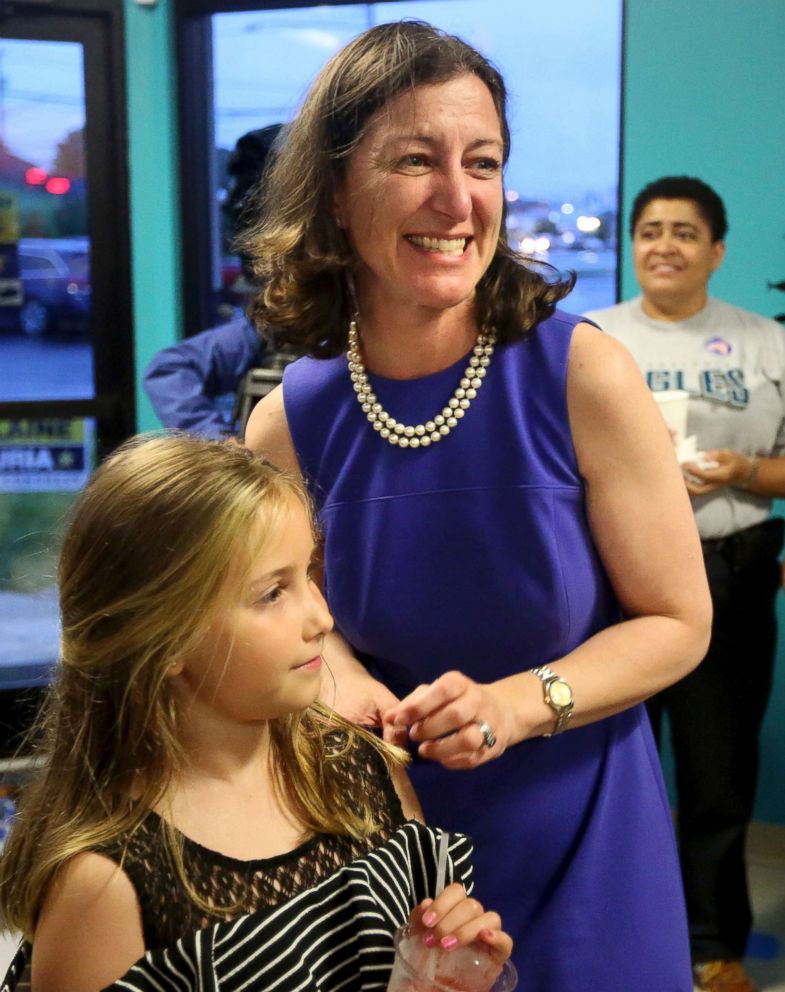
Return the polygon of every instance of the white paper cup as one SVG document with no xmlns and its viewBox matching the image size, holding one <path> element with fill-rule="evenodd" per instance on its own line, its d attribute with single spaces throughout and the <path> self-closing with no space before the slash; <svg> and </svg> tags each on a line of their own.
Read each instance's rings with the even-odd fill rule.
<svg viewBox="0 0 785 992">
<path fill-rule="evenodd" d="M 653 396 L 668 426 L 675 434 L 675 441 L 677 445 L 687 437 L 687 422 L 688 402 L 690 395 L 686 390 L 665 390 L 653 392 Z"/>
<path fill-rule="evenodd" d="M 517 988 L 518 976 L 515 968 L 508 960 L 500 967 L 488 948 L 479 942 L 448 951 L 439 947 L 427 948 L 422 941 L 423 930 L 406 927 L 398 928 L 395 934 L 396 956 L 387 992 L 512 992 Z"/>
</svg>

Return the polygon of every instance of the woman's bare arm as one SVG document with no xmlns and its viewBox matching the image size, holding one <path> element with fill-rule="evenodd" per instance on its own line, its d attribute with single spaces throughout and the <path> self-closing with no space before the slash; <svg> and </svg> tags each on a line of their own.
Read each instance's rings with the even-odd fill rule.
<svg viewBox="0 0 785 992">
<path fill-rule="evenodd" d="M 410 778 L 405 768 L 399 765 L 394 765 L 391 772 L 392 781 L 401 804 L 404 815 L 407 819 L 415 819 L 421 822 L 425 822 L 423 812 Z"/>
<path fill-rule="evenodd" d="M 711 609 L 700 544 L 689 501 L 668 430 L 631 356 L 618 342 L 583 323 L 575 329 L 569 363 L 567 388 L 570 422 L 580 471 L 585 481 L 588 518 L 593 538 L 626 619 L 601 631 L 549 666 L 571 684 L 575 702 L 571 726 L 580 726 L 625 709 L 683 677 L 702 659 L 709 641 Z M 555 715 L 544 700 L 542 682 L 528 670 L 532 663 L 522 656 L 518 673 L 484 686 L 453 672 L 416 691 L 385 715 L 389 738 L 393 726 L 417 724 L 411 736 L 422 742 L 421 754 L 452 767 L 470 767 L 497 756 L 510 744 L 554 730 Z M 488 720 L 499 741 L 494 748 L 479 748 L 483 738 L 473 720 Z"/>
<path fill-rule="evenodd" d="M 268 460 L 278 467 L 299 477 L 301 472 L 286 418 L 283 395 L 283 386 L 279 385 L 259 401 L 251 412 L 245 431 L 245 446 L 255 454 Z"/>
</svg>

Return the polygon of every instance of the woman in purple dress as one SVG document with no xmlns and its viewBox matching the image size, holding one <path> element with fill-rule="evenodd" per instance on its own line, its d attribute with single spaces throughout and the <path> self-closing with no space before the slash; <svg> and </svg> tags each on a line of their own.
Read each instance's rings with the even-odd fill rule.
<svg viewBox="0 0 785 992">
<path fill-rule="evenodd" d="M 428 820 L 474 836 L 477 895 L 500 910 L 517 946 L 514 955 L 526 992 L 692 992 L 682 893 L 668 807 L 642 700 L 691 671 L 706 648 L 710 617 L 700 546 L 667 430 L 628 352 L 588 323 L 554 309 L 572 283 L 548 282 L 511 251 L 505 239 L 502 171 L 509 149 L 504 84 L 497 71 L 471 47 L 418 21 L 373 27 L 332 59 L 311 88 L 269 180 L 259 223 L 248 238 L 265 289 L 254 305 L 255 317 L 310 355 L 288 368 L 283 385 L 259 404 L 247 428 L 248 446 L 307 478 L 320 513 L 324 539 L 324 589 L 340 632 L 325 652 L 336 680 L 324 690 L 340 712 L 416 742 L 413 776 Z"/>
</svg>

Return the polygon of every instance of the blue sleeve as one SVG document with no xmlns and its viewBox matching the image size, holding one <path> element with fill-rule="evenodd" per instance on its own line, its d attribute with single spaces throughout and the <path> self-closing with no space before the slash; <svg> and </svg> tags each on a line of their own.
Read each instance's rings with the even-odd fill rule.
<svg viewBox="0 0 785 992">
<path fill-rule="evenodd" d="M 244 373 L 261 363 L 266 348 L 244 315 L 227 323 L 188 338 L 158 353 L 149 364 L 144 373 L 143 386 L 162 424 L 166 427 L 178 428 L 210 437 L 222 436 L 229 429 L 225 417 L 215 401 L 218 396 L 236 391 Z"/>
</svg>

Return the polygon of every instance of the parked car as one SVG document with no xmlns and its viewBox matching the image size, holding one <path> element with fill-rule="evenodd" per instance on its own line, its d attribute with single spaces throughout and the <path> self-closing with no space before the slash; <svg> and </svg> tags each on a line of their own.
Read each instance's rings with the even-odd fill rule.
<svg viewBox="0 0 785 992">
<path fill-rule="evenodd" d="M 85 237 L 59 239 L 22 238 L 18 244 L 20 278 L 22 282 L 23 296 L 19 317 L 21 330 L 29 336 L 40 336 L 51 332 L 87 334 L 89 328 L 91 303 L 89 240 Z"/>
</svg>

